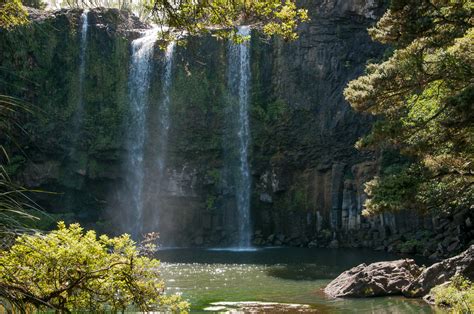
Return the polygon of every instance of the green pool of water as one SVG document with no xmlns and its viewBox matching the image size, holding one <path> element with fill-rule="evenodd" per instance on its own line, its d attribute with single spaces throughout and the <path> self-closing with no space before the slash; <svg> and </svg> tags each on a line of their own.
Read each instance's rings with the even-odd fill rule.
<svg viewBox="0 0 474 314">
<path fill-rule="evenodd" d="M 432 313 L 436 311 L 420 300 L 391 297 L 360 299 L 330 299 L 325 296 L 322 290 L 329 281 L 343 271 L 361 263 L 369 263 L 378 261 L 400 259 L 400 256 L 368 250 L 352 249 L 315 249 L 293 248 L 270 248 L 252 251 L 213 250 L 199 249 L 165 249 L 160 251 L 158 255 L 162 262 L 161 272 L 167 284 L 167 293 L 179 293 L 192 304 L 192 312 L 203 312 L 215 302 L 228 302 L 251 301 L 305 304 L 321 313 Z M 417 259 L 418 264 L 427 264 L 427 260 Z"/>
</svg>

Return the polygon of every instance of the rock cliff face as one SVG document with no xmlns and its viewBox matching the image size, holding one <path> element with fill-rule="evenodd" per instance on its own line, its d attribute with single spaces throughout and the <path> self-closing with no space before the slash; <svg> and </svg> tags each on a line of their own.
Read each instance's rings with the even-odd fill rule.
<svg viewBox="0 0 474 314">
<path fill-rule="evenodd" d="M 365 197 L 362 185 L 377 172 L 379 164 L 374 154 L 358 152 L 354 147 L 356 140 L 370 129 L 372 118 L 354 112 L 343 98 L 342 92 L 347 82 L 362 73 L 367 61 L 381 59 L 385 48 L 371 41 L 366 30 L 383 11 L 383 3 L 371 0 L 320 0 L 300 2 L 311 12 L 311 21 L 301 26 L 299 39 L 291 43 L 264 38 L 254 31 L 251 41 L 250 165 L 252 178 L 251 210 L 255 244 L 330 246 L 350 245 L 386 248 L 401 242 L 385 240 L 400 230 L 431 223 L 419 217 L 406 224 L 407 219 L 388 215 L 367 220 L 360 215 Z M 61 11 L 47 15 L 36 13 L 37 23 L 16 32 L 0 34 L 0 61 L 2 66 L 0 92 L 17 96 L 34 104 L 40 110 L 32 116 L 23 117 L 24 127 L 31 135 L 20 140 L 26 157 L 18 153 L 8 168 L 18 180 L 29 186 L 59 193 L 36 196 L 39 202 L 54 213 L 109 231 L 128 231 L 129 222 L 124 219 L 127 208 L 121 208 L 119 192 L 124 183 L 125 127 L 129 113 L 127 83 L 130 60 L 130 42 L 139 35 L 130 29 L 147 28 L 123 11 L 98 9 L 90 11 L 83 96 L 85 109 L 80 135 L 75 134 L 71 125 L 78 102 L 78 78 L 81 11 Z M 170 94 L 170 120 L 165 173 L 160 190 L 149 190 L 147 195 L 158 204 L 146 212 L 145 219 L 158 219 L 163 242 L 172 245 L 228 245 L 236 233 L 235 185 L 224 164 L 225 155 L 234 149 L 227 136 L 230 116 L 227 100 L 228 43 L 208 37 L 189 38 L 187 47 L 176 47 Z M 155 47 L 146 125 L 147 133 L 145 156 L 152 156 L 156 146 L 157 121 L 162 93 L 163 51 Z"/>
</svg>

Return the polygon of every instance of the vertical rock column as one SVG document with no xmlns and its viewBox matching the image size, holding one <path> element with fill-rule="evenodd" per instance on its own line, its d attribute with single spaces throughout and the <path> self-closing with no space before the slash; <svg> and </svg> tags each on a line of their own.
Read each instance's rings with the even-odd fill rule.
<svg viewBox="0 0 474 314">
<path fill-rule="evenodd" d="M 332 186 L 331 195 L 331 228 L 334 230 L 340 229 L 342 225 L 342 216 L 343 194 L 343 179 L 345 164 L 335 163 L 337 164 L 333 164 L 331 172 L 331 188 Z"/>
</svg>

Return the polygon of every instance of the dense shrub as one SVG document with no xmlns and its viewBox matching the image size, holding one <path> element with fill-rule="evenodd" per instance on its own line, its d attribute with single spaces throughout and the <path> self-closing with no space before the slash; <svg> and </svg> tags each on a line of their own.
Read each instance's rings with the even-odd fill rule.
<svg viewBox="0 0 474 314">
<path fill-rule="evenodd" d="M 435 302 L 437 306 L 443 306 L 448 307 L 455 313 L 471 313 L 471 310 L 474 309 L 474 286 L 471 281 L 466 279 L 461 276 L 454 276 L 448 284 L 441 285 L 436 287 L 432 289 L 432 295 L 434 296 Z"/>
<path fill-rule="evenodd" d="M 188 305 L 176 295 L 168 296 L 164 295 L 164 284 L 158 273 L 159 261 L 141 254 L 154 248 L 152 245 L 137 246 L 128 235 L 112 238 L 102 235 L 98 239 L 94 231 L 85 231 L 77 224 L 72 224 L 68 227 L 61 221 L 56 230 L 44 235 L 39 233 L 19 236 L 11 248 L 0 253 L 0 296 L 9 301 L 11 306 L 20 308 L 35 307 L 40 310 L 51 309 L 67 312 L 74 310 L 88 311 L 121 310 L 136 308 L 142 311 L 162 309 L 186 312 Z"/>
</svg>

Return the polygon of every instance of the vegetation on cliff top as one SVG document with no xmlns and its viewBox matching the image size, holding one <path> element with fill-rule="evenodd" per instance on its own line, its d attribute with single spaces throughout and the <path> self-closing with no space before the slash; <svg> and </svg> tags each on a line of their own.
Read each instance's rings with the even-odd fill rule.
<svg viewBox="0 0 474 314">
<path fill-rule="evenodd" d="M 0 29 L 10 29 L 15 26 L 22 25 L 27 23 L 27 13 L 23 6 L 21 0 L 4 0 L 0 5 Z"/>
<path fill-rule="evenodd" d="M 358 146 L 387 152 L 395 150 L 402 154 L 402 162 L 383 169 L 380 175 L 365 186 L 369 197 L 366 203 L 366 214 L 374 214 L 387 210 L 396 210 L 408 208 L 446 212 L 453 212 L 469 208 L 474 200 L 474 152 L 473 148 L 474 120 L 473 100 L 474 96 L 474 53 L 473 2 L 468 0 L 449 1 L 445 0 L 393 0 L 387 12 L 369 32 L 373 39 L 396 48 L 392 56 L 382 63 L 368 65 L 366 74 L 349 83 L 345 91 L 345 97 L 356 110 L 379 116 L 370 134 L 359 141 Z"/>
<path fill-rule="evenodd" d="M 186 0 L 182 1 L 162 0 L 140 0 L 134 1 L 110 0 L 70 0 L 58 1 L 50 0 L 49 3 L 54 7 L 88 8 L 97 7 L 111 7 L 131 11 L 138 15 L 141 19 L 152 22 L 163 27 L 159 37 L 165 41 L 179 39 L 183 33 L 190 35 L 206 33 L 212 29 L 215 36 L 229 38 L 237 41 L 246 40 L 236 33 L 234 26 L 244 24 L 250 24 L 260 29 L 268 36 L 277 35 L 291 41 L 299 37 L 296 31 L 299 23 L 309 20 L 306 8 L 298 8 L 295 0 L 226 0 L 200 1 Z M 32 5 L 36 7 L 42 7 L 41 0 L 28 0 L 22 2 L 26 5 Z"/>
</svg>

